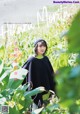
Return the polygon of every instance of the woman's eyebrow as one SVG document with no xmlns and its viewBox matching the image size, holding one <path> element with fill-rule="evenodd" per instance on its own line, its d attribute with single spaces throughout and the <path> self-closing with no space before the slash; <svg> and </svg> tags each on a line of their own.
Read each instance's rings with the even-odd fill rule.
<svg viewBox="0 0 80 114">
<path fill-rule="evenodd" d="M 44 44 L 40 44 L 37 46 L 44 46 Z"/>
</svg>

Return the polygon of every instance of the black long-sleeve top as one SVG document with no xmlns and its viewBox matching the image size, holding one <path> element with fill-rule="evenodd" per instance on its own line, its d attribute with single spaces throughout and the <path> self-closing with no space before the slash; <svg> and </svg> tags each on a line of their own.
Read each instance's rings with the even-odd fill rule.
<svg viewBox="0 0 80 114">
<path fill-rule="evenodd" d="M 24 68 L 29 70 L 28 76 L 30 76 L 31 76 L 30 81 L 32 82 L 33 86 L 32 90 L 33 89 L 34 89 L 41 86 L 44 86 L 46 90 L 51 90 L 55 91 L 55 84 L 54 75 L 54 71 L 50 62 L 47 56 L 42 57 L 44 58 L 39 59 L 35 57 L 30 58 L 23 66 L 23 68 Z M 38 102 L 40 99 L 42 103 L 42 96 L 43 95 L 39 94 L 34 101 L 37 105 L 38 103 Z M 23 85 L 26 81 L 26 78 L 23 83 Z M 30 62 L 31 63 L 31 67 L 30 64 Z M 30 69 L 29 67 L 30 66 Z M 30 72 L 30 75 L 29 74 Z"/>
</svg>

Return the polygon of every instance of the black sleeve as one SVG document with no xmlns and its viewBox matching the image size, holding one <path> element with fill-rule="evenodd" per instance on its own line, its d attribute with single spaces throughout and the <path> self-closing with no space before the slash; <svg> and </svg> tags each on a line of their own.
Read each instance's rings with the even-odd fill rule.
<svg viewBox="0 0 80 114">
<path fill-rule="evenodd" d="M 54 74 L 54 70 L 48 57 L 46 55 L 46 58 L 49 64 L 49 66 L 53 76 L 54 76 L 55 72 Z"/>
<path fill-rule="evenodd" d="M 24 63 L 25 64 L 21 67 L 28 70 L 29 68 L 29 64 L 34 58 L 35 57 L 31 57 Z"/>
<path fill-rule="evenodd" d="M 29 61 L 26 61 L 22 67 L 23 68 L 28 70 L 29 65 Z"/>
<path fill-rule="evenodd" d="M 29 70 L 29 66 L 31 61 L 32 61 L 34 57 L 29 58 L 27 61 L 26 61 L 22 67 L 23 68 Z M 28 73 L 22 83 L 22 85 L 26 83 L 28 79 Z"/>
<path fill-rule="evenodd" d="M 56 94 L 56 86 L 55 75 L 54 70 L 49 59 L 47 58 L 49 57 L 46 57 L 49 64 L 50 69 L 53 80 L 54 86 L 54 90 Z"/>
</svg>

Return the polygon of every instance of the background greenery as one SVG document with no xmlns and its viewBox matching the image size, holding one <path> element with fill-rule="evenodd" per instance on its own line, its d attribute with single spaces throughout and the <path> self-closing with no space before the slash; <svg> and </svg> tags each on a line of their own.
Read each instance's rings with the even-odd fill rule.
<svg viewBox="0 0 80 114">
<path fill-rule="evenodd" d="M 51 98 L 51 102 L 49 99 L 47 102 L 46 106 L 36 112 L 32 112 L 33 114 L 37 114 L 38 112 L 42 114 L 69 114 L 79 114 L 80 110 L 80 88 L 79 90 L 80 84 L 79 82 L 80 78 L 80 48 L 79 44 L 80 40 L 80 11 L 77 11 L 75 7 L 75 12 L 71 7 L 71 11 L 69 8 L 69 6 L 67 6 L 67 10 L 69 10 L 71 15 L 67 18 L 61 20 L 61 17 L 60 19 L 56 16 L 55 24 L 53 21 L 48 23 L 49 25 L 48 27 L 46 23 L 47 22 L 40 22 L 39 28 L 36 24 L 34 29 L 26 29 L 26 31 L 22 32 L 20 28 L 23 26 L 19 25 L 15 25 L 14 31 L 12 34 L 8 33 L 7 33 L 2 37 L 0 39 L 1 42 L 0 47 L 0 97 L 0 101 L 4 100 L 3 104 L 12 104 L 10 108 L 10 114 L 12 114 L 11 112 L 18 114 L 26 113 L 26 109 L 28 111 L 32 102 L 33 102 L 31 98 L 27 97 L 25 97 L 26 89 L 29 85 L 24 85 L 22 88 L 21 83 L 23 81 L 18 80 L 17 84 L 16 81 L 17 76 L 12 80 L 9 79 L 10 75 L 22 66 L 27 59 L 34 54 L 34 41 L 39 38 L 43 38 L 47 41 L 48 47 L 47 55 L 49 58 L 54 69 L 56 75 L 55 79 L 57 83 L 56 89 L 57 93 L 57 97 L 56 95 Z M 48 11 L 51 15 L 54 11 L 56 14 L 58 13 L 58 16 L 62 17 L 62 13 L 61 12 L 57 12 L 58 8 L 58 7 L 52 8 L 54 7 L 48 7 Z M 8 31 L 13 25 L 4 24 L 4 31 Z M 48 99 L 49 92 L 45 97 L 44 95 L 44 100 Z M 12 84 L 14 83 L 16 87 L 14 88 L 11 87 L 11 83 Z M 35 95 L 36 93 L 41 91 L 36 90 Z M 17 96 L 19 96 L 19 98 L 17 101 Z M 8 87 L 7 84 L 10 83 Z M 2 81 L 1 77 L 3 77 Z M 31 92 L 31 96 L 33 92 Z"/>
</svg>

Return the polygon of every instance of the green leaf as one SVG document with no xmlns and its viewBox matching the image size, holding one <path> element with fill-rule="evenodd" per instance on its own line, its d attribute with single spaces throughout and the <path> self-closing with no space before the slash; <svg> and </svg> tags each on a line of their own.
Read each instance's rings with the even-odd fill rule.
<svg viewBox="0 0 80 114">
<path fill-rule="evenodd" d="M 67 35 L 68 39 L 68 43 L 69 45 L 68 46 L 68 50 L 71 52 L 75 53 L 79 52 L 80 54 L 80 9 L 79 11 L 75 16 L 72 22 L 71 26 Z"/>
<path fill-rule="evenodd" d="M 17 106 L 16 105 L 12 108 L 9 108 L 9 114 L 21 114 Z"/>
<path fill-rule="evenodd" d="M 27 84 L 24 84 L 24 85 L 20 87 L 20 89 L 25 91 L 29 88 L 30 84 L 25 85 Z"/>
<path fill-rule="evenodd" d="M 10 70 L 8 70 L 5 72 L 4 73 L 0 78 L 0 82 L 4 80 L 3 79 L 7 78 L 6 77 L 6 75 L 7 77 L 10 72 Z"/>
<path fill-rule="evenodd" d="M 9 80 L 7 88 L 10 88 L 15 89 L 20 86 L 23 81 L 24 80 L 20 80 L 10 79 Z"/>
<path fill-rule="evenodd" d="M 24 94 L 24 96 L 32 96 L 42 92 L 45 91 L 44 87 L 39 87 L 37 88 L 32 90 Z"/>
<path fill-rule="evenodd" d="M 28 72 L 26 69 L 20 68 L 21 69 L 15 70 L 15 71 L 11 73 L 8 84 L 7 88 L 11 88 L 15 89 L 20 86 L 20 83 L 21 85 L 25 77 Z"/>
<path fill-rule="evenodd" d="M 48 112 L 53 112 L 55 110 L 59 109 L 59 105 L 57 104 L 52 104 L 54 105 L 47 106 L 46 109 Z"/>
</svg>

